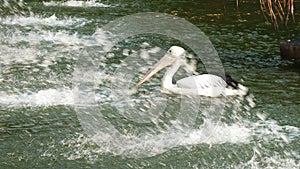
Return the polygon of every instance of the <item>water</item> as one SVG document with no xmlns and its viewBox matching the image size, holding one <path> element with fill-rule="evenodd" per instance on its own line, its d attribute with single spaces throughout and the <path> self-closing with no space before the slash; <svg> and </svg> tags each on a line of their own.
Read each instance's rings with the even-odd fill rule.
<svg viewBox="0 0 300 169">
<path fill-rule="evenodd" d="M 278 50 L 279 36 L 272 26 L 264 22 L 257 3 L 245 2 L 240 4 L 239 11 L 236 10 L 233 2 L 179 1 L 153 2 L 133 1 L 55 1 L 1 1 L 0 10 L 1 15 L 0 22 L 0 93 L 0 149 L 1 153 L 0 162 L 1 168 L 60 168 L 64 167 L 71 168 L 299 168 L 300 153 L 299 149 L 300 133 L 299 127 L 300 70 L 298 61 L 281 59 Z M 173 43 L 187 48 L 190 54 L 194 54 L 190 49 L 179 41 L 166 36 L 151 34 L 130 37 L 117 43 L 111 50 L 108 46 L 112 46 L 107 40 L 102 28 L 109 22 L 137 12 L 156 12 L 172 14 L 188 20 L 202 30 L 217 50 L 226 72 L 249 88 L 249 94 L 245 97 L 221 98 L 210 99 L 161 94 L 159 90 L 161 73 L 135 91 L 130 89 Z M 197 72 L 206 71 L 199 57 L 193 56 L 190 62 L 196 62 Z M 295 25 L 290 24 L 290 36 L 299 37 L 299 20 Z M 189 69 L 182 69 L 175 78 L 180 79 L 188 74 Z M 287 38 L 288 34 L 282 28 L 280 32 L 282 39 Z M 125 85 L 127 90 L 118 90 Z M 108 53 L 102 54 L 107 47 Z M 84 58 L 93 58 L 93 62 Z M 89 90 L 94 89 L 95 95 Z M 135 72 L 127 75 L 128 71 Z M 84 64 L 92 66 L 86 68 Z"/>
</svg>

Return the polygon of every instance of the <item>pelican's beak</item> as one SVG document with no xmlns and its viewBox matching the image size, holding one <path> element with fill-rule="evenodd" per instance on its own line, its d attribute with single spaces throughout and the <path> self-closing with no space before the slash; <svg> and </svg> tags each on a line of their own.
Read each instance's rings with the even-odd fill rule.
<svg viewBox="0 0 300 169">
<path fill-rule="evenodd" d="M 159 71 L 164 68 L 170 65 L 176 61 L 176 58 L 169 53 L 166 53 L 154 66 L 153 68 L 149 70 L 146 74 L 139 82 L 135 84 L 133 88 L 136 88 L 147 80 Z"/>
</svg>

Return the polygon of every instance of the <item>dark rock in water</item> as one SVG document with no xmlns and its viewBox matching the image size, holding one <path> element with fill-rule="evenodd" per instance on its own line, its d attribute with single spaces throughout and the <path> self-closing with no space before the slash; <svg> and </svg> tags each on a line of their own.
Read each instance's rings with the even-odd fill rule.
<svg viewBox="0 0 300 169">
<path fill-rule="evenodd" d="M 300 59 L 300 38 L 296 38 L 296 39 L 289 40 L 281 42 L 280 45 L 280 54 L 282 58 L 291 59 Z"/>
</svg>

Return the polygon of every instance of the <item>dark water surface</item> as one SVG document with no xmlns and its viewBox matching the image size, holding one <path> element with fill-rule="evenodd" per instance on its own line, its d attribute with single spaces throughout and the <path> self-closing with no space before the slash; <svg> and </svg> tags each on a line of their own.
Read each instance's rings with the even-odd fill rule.
<svg viewBox="0 0 300 169">
<path fill-rule="evenodd" d="M 279 41 L 293 37 L 300 37 L 299 3 L 295 3 L 296 23 L 289 23 L 289 32 L 282 26 L 279 31 L 265 21 L 257 2 L 247 1 L 241 3 L 238 10 L 233 1 L 117 1 L 113 0 L 101 1 L 33 1 L 20 2 L 1 0 L 0 11 L 0 168 L 216 168 L 300 168 L 300 62 L 296 60 L 281 60 L 279 52 Z M 160 35 L 145 35 L 130 37 L 120 42 L 105 56 L 101 55 L 102 44 L 105 40 L 100 28 L 118 18 L 140 12 L 156 12 L 165 13 L 186 19 L 204 32 L 216 49 L 223 64 L 225 72 L 233 77 L 249 88 L 249 93 L 246 97 L 209 99 L 200 97 L 200 111 L 196 113 L 195 124 L 181 124 L 181 106 L 184 98 L 177 96 L 160 94 L 159 89 L 161 73 L 142 86 L 138 93 L 130 95 L 132 105 L 138 105 L 138 113 L 132 118 L 125 113 L 134 114 L 135 109 L 125 109 L 129 112 L 119 110 L 131 104 L 122 101 L 122 96 L 114 90 L 112 84 L 122 82 L 122 76 L 116 73 L 125 63 L 128 54 L 144 57 L 152 56 L 144 65 L 138 64 L 133 71 L 142 72 L 130 82 L 132 86 L 171 45 L 185 45 L 172 38 Z M 93 57 L 98 70 L 92 84 L 94 90 L 98 108 L 92 110 L 100 113 L 96 130 L 84 131 L 83 126 L 94 123 L 88 108 L 79 108 L 74 105 L 74 72 L 83 57 Z M 148 122 L 141 122 L 132 120 L 148 113 L 148 109 L 155 107 L 162 113 L 156 122 L 151 116 Z M 196 55 L 198 73 L 206 69 Z M 222 111 L 207 109 L 210 105 L 224 105 Z M 91 133 L 96 133 L 93 138 L 87 136 Z M 161 106 L 163 102 L 168 102 L 165 107 Z M 84 111 L 83 116 L 77 111 Z"/>
</svg>

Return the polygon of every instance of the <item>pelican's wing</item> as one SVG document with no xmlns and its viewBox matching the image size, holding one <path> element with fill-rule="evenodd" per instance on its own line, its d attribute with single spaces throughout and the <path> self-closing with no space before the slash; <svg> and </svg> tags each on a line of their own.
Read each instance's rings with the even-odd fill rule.
<svg viewBox="0 0 300 169">
<path fill-rule="evenodd" d="M 192 76 L 184 78 L 178 81 L 177 82 L 176 84 L 178 88 L 179 88 L 183 91 L 193 91 L 192 93 L 197 95 L 201 95 L 205 96 L 214 97 L 220 96 L 223 92 L 227 84 L 226 83 L 221 77 L 215 75 L 209 74 L 201 74 L 203 75 Z"/>
<path fill-rule="evenodd" d="M 226 83 L 221 77 L 215 75 L 209 74 L 204 74 L 200 75 L 187 77 L 177 81 L 177 86 L 181 88 L 190 88 L 188 89 L 195 88 L 203 88 L 220 87 L 225 88 L 227 84 Z"/>
</svg>

